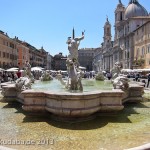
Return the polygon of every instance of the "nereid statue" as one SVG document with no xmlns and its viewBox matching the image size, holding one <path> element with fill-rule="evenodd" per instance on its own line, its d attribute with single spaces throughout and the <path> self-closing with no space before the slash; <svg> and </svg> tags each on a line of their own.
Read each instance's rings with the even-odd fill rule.
<svg viewBox="0 0 150 150">
<path fill-rule="evenodd" d="M 128 83 L 129 81 L 127 77 L 123 75 L 121 75 L 119 76 L 113 80 L 113 85 L 114 89 L 121 89 L 125 91 L 126 90 L 129 88 L 129 84 Z"/>
<path fill-rule="evenodd" d="M 112 77 L 112 81 L 114 89 L 121 89 L 125 91 L 126 90 L 129 88 L 129 82 L 128 84 L 129 81 L 127 77 L 128 76 L 126 76 L 122 74 L 121 73 L 121 63 L 120 62 L 116 62 L 113 69 L 111 71 Z"/>
<path fill-rule="evenodd" d="M 24 74 L 23 77 L 18 78 L 16 81 L 15 85 L 17 90 L 20 91 L 28 89 L 31 89 L 31 86 L 34 81 L 34 78 L 31 72 L 31 66 L 28 62 L 27 60 L 26 63 L 25 70 L 23 74 Z"/>
<path fill-rule="evenodd" d="M 118 77 L 121 73 L 121 63 L 120 62 L 116 62 L 112 70 L 111 69 L 112 79 L 113 80 Z"/>
<path fill-rule="evenodd" d="M 44 71 L 44 72 L 40 78 L 41 81 L 48 81 L 53 80 L 53 78 L 48 71 Z"/>
<path fill-rule="evenodd" d="M 28 89 L 31 89 L 31 79 L 30 79 L 27 77 L 21 77 L 16 80 L 16 84 L 15 85 L 17 90 L 20 91 Z"/>
</svg>

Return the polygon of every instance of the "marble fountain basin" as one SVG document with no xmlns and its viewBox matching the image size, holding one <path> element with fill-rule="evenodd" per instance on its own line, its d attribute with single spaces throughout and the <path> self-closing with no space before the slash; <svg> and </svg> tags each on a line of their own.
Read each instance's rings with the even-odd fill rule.
<svg viewBox="0 0 150 150">
<path fill-rule="evenodd" d="M 54 119 L 62 120 L 89 118 L 93 116 L 99 115 L 104 113 L 108 113 L 117 112 L 123 109 L 124 107 L 124 102 L 138 102 L 142 100 L 142 96 L 144 92 L 144 87 L 137 84 L 131 84 L 128 91 L 125 92 L 120 89 L 104 90 L 91 90 L 87 92 L 74 92 L 64 91 L 60 92 L 60 91 L 56 92 L 55 90 L 50 91 L 50 90 L 31 89 L 20 92 L 16 91 L 15 84 L 9 84 L 7 85 L 2 86 L 2 91 L 4 98 L 8 101 L 14 101 L 14 100 L 19 102 L 22 103 L 22 107 L 25 111 L 30 112 L 38 113 L 43 112 L 49 112 L 48 115 L 52 115 Z"/>
</svg>

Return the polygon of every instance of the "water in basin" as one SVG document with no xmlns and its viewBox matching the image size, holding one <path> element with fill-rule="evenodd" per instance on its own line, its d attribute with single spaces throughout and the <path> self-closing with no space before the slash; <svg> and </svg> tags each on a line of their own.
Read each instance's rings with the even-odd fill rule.
<svg viewBox="0 0 150 150">
<path fill-rule="evenodd" d="M 83 88 L 83 92 L 87 92 L 97 90 L 111 90 L 113 87 L 110 81 L 97 81 L 94 79 L 84 79 L 82 80 Z M 66 88 L 62 85 L 61 84 L 59 81 L 54 79 L 55 80 L 42 82 L 40 81 L 36 81 L 36 83 L 32 85 L 32 89 L 40 90 L 49 91 L 54 91 L 58 92 L 67 91 L 67 89 L 64 89 Z"/>
</svg>

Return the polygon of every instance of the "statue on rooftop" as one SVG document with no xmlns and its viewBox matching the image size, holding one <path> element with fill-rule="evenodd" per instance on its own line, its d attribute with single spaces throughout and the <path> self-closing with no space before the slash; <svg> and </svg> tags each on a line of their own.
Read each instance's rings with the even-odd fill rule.
<svg viewBox="0 0 150 150">
<path fill-rule="evenodd" d="M 119 3 L 122 4 L 121 0 L 119 0 Z"/>
</svg>

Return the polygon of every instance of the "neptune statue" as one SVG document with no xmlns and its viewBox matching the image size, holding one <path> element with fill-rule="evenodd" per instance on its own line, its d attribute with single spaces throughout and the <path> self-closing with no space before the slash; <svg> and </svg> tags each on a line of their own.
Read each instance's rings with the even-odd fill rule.
<svg viewBox="0 0 150 150">
<path fill-rule="evenodd" d="M 81 81 L 83 74 L 81 70 L 79 69 L 78 54 L 78 49 L 80 42 L 80 41 L 84 39 L 84 32 L 82 32 L 82 36 L 80 37 L 76 37 L 75 39 L 75 33 L 73 28 L 73 33 L 72 38 L 70 37 L 68 37 L 68 39 L 66 43 L 68 44 L 68 47 L 69 53 L 68 57 L 66 61 L 68 75 L 68 79 L 66 84 L 65 85 L 68 89 L 72 91 L 76 90 L 83 91 L 83 87 Z M 59 74 L 58 81 L 59 79 L 64 86 L 64 83 L 60 75 Z"/>
</svg>

